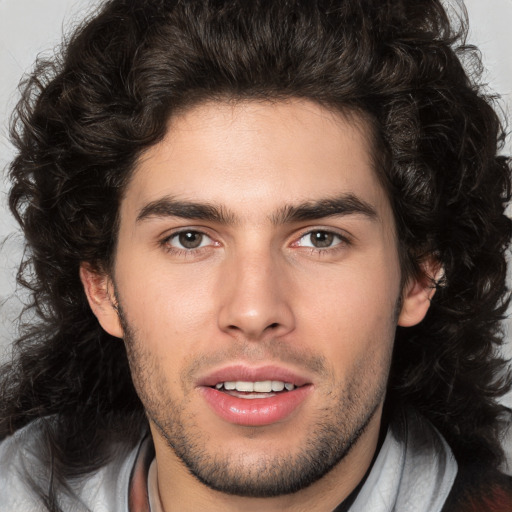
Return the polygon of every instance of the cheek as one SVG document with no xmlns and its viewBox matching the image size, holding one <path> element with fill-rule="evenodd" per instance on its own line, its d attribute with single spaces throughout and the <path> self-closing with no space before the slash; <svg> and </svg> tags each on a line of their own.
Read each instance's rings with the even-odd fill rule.
<svg viewBox="0 0 512 512">
<path fill-rule="evenodd" d="M 393 267 L 384 272 L 379 265 L 372 273 L 370 264 L 361 266 L 347 266 L 327 276 L 314 276 L 302 285 L 295 295 L 299 297 L 307 297 L 307 300 L 301 300 L 300 312 L 297 316 L 299 320 L 299 327 L 308 331 L 305 335 L 321 341 L 324 350 L 331 352 L 333 356 L 347 360 L 354 359 L 366 351 L 388 351 L 394 339 L 396 312 L 396 306 L 399 296 L 398 273 Z"/>
<path fill-rule="evenodd" d="M 205 300 L 210 296 L 214 281 L 211 272 L 206 272 L 204 266 L 193 264 L 174 265 L 168 262 L 164 254 L 155 256 L 132 258 L 123 265 L 120 261 L 116 274 L 116 281 L 121 288 L 125 299 L 129 300 L 135 310 L 142 310 L 150 316 L 157 312 L 164 313 L 163 318 L 169 316 L 170 322 L 175 317 L 188 321 L 190 317 L 195 317 L 193 311 L 203 309 L 206 305 Z"/>
<path fill-rule="evenodd" d="M 208 333 L 216 324 L 212 299 L 214 286 L 213 279 L 203 276 L 192 266 L 183 265 L 180 270 L 171 272 L 163 265 L 146 265 L 139 265 L 139 272 L 136 265 L 132 265 L 129 272 L 123 272 L 123 267 L 119 265 L 119 270 L 116 274 L 119 297 L 128 320 L 138 339 L 143 341 L 145 345 L 158 352 L 162 359 L 175 361 L 187 355 L 192 347 L 209 338 Z M 132 264 L 137 262 L 132 260 Z"/>
</svg>

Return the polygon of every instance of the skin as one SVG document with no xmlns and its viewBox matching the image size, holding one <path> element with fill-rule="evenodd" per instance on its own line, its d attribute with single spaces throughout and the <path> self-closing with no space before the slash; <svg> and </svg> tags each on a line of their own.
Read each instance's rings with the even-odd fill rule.
<svg viewBox="0 0 512 512">
<path fill-rule="evenodd" d="M 422 280 L 408 279 L 403 289 L 395 227 L 391 206 L 373 168 L 368 128 L 362 119 L 333 112 L 304 99 L 282 102 L 201 103 L 170 120 L 166 138 L 143 154 L 121 202 L 119 235 L 113 274 L 97 274 L 85 263 L 80 274 L 91 306 L 105 330 L 125 341 L 136 388 L 146 409 L 155 445 L 159 493 L 163 510 L 287 510 L 330 511 L 349 495 L 366 473 L 376 450 L 396 325 L 411 326 L 423 320 L 433 291 Z M 270 364 L 302 376 L 308 383 L 308 394 L 292 413 L 276 422 L 260 426 L 244 426 L 224 420 L 206 404 L 198 382 L 213 371 L 235 363 L 251 368 Z M 322 204 L 335 198 L 358 206 L 334 215 L 308 213 L 305 219 L 283 214 L 299 205 Z M 306 472 L 313 460 L 325 460 L 325 466 L 291 493 L 269 492 L 270 485 L 284 475 L 293 479 Z M 176 202 L 214 205 L 223 216 L 186 218 L 172 214 Z M 234 495 L 221 486 L 227 481 L 252 490 Z M 195 249 L 183 246 L 191 241 L 200 244 Z"/>
</svg>

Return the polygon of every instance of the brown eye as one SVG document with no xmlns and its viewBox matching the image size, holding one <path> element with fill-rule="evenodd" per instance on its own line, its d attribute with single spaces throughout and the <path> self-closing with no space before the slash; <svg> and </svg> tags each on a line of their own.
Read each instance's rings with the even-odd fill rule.
<svg viewBox="0 0 512 512">
<path fill-rule="evenodd" d="M 303 247 L 307 247 L 317 249 L 329 249 L 344 244 L 348 244 L 348 241 L 343 236 L 331 231 L 323 230 L 314 230 L 303 234 L 296 244 L 296 246 Z"/>
<path fill-rule="evenodd" d="M 315 231 L 309 234 L 311 245 L 318 248 L 323 248 L 332 246 L 335 236 L 334 234 L 329 232 L 323 231 Z"/>
<path fill-rule="evenodd" d="M 173 247 L 179 249 L 193 250 L 202 247 L 211 243 L 211 239 L 203 233 L 196 231 L 189 230 L 191 231 L 183 231 L 175 234 L 171 236 L 168 240 L 168 244 Z"/>
<path fill-rule="evenodd" d="M 179 243 L 184 247 L 189 249 L 193 249 L 199 247 L 202 241 L 202 234 L 195 232 L 181 232 L 178 236 Z"/>
</svg>

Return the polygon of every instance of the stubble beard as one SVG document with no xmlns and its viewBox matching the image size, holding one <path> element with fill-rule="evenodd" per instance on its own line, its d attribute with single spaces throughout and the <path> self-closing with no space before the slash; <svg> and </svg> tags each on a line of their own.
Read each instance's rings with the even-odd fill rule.
<svg viewBox="0 0 512 512">
<path fill-rule="evenodd" d="M 294 453 L 276 455 L 264 453 L 256 461 L 251 455 L 251 464 L 244 464 L 244 453 L 215 453 L 216 440 L 208 437 L 193 414 L 185 412 L 185 404 L 170 398 L 163 379 L 155 384 L 155 378 L 163 373 L 155 357 L 144 350 L 142 341 L 138 339 L 120 307 L 119 314 L 124 333 L 124 338 L 134 384 L 145 409 L 148 418 L 158 430 L 168 446 L 181 461 L 192 475 L 209 488 L 228 494 L 244 497 L 268 498 L 294 493 L 309 486 L 323 477 L 344 459 L 363 434 L 384 400 L 387 376 L 379 363 L 368 368 L 362 377 L 355 378 L 342 390 L 332 391 L 328 407 L 316 413 L 317 421 L 311 427 L 302 446 Z M 370 389 L 365 381 L 374 381 L 376 372 L 384 373 L 379 381 Z"/>
<path fill-rule="evenodd" d="M 371 409 L 357 425 L 348 425 L 342 422 L 341 413 L 338 418 L 327 419 L 311 428 L 307 441 L 296 454 L 262 455 L 255 462 L 252 456 L 250 465 L 243 463 L 244 453 L 236 453 L 223 455 L 211 453 L 197 425 L 192 422 L 184 422 L 178 413 L 169 418 L 155 417 L 153 412 L 147 411 L 148 416 L 166 440 L 167 444 L 192 474 L 202 483 L 210 488 L 223 493 L 244 497 L 267 498 L 295 493 L 308 487 L 323 477 L 344 459 L 364 432 L 378 409 L 378 405 Z M 340 410 L 347 411 L 346 405 L 342 405 Z"/>
</svg>

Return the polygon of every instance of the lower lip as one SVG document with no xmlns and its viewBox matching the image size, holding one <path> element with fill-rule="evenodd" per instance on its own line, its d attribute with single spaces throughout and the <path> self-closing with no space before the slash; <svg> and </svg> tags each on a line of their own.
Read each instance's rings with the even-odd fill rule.
<svg viewBox="0 0 512 512">
<path fill-rule="evenodd" d="M 199 388 L 206 401 L 216 414 L 224 420 L 230 423 L 245 426 L 261 426 L 273 424 L 284 420 L 296 410 L 297 410 L 312 390 L 312 385 L 306 385 L 291 391 L 283 392 L 267 398 L 261 398 L 245 399 L 232 396 L 228 394 L 209 387 L 203 387 Z"/>
</svg>

